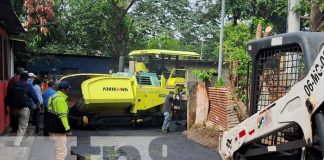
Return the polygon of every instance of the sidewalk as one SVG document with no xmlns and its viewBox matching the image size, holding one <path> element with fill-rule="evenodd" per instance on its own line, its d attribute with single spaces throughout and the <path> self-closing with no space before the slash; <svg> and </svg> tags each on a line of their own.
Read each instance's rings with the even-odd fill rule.
<svg viewBox="0 0 324 160">
<path fill-rule="evenodd" d="M 9 134 L 11 133 L 7 133 L 2 136 L 0 136 L 0 150 L 1 160 L 29 160 L 31 151 L 31 147 L 33 143 L 34 139 L 34 133 L 35 127 L 31 124 L 29 124 L 27 130 L 26 135 L 23 140 L 20 147 L 16 147 L 12 145 L 15 138 L 16 137 Z"/>
</svg>

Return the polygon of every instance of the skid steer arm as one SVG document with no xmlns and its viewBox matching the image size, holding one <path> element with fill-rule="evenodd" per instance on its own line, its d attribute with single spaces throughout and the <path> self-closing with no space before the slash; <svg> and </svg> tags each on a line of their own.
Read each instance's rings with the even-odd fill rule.
<svg viewBox="0 0 324 160">
<path fill-rule="evenodd" d="M 312 145 L 313 141 L 313 137 L 311 119 L 312 116 L 322 103 L 324 100 L 323 87 L 324 89 L 324 46 L 323 46 L 308 73 L 306 77 L 294 85 L 287 94 L 250 117 L 230 130 L 223 133 L 220 139 L 220 153 L 223 159 L 228 159 L 234 156 L 232 155 L 245 144 L 250 143 L 271 134 L 272 133 L 293 124 L 298 124 L 300 127 L 304 136 L 304 141 L 306 145 Z M 268 152 L 276 152 L 277 150 L 276 146 L 268 146 L 267 148 Z"/>
</svg>

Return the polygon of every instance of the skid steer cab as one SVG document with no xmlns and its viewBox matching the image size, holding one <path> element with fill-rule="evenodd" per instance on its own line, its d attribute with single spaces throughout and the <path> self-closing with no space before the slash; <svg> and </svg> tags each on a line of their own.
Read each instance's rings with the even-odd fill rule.
<svg viewBox="0 0 324 160">
<path fill-rule="evenodd" d="M 282 159 L 303 160 L 322 160 L 324 153 L 324 67 L 324 33 L 298 32 L 293 33 L 288 33 L 251 41 L 248 44 L 248 51 L 251 57 L 253 70 L 250 79 L 251 88 L 249 110 L 250 117 L 233 128 L 223 133 L 220 137 L 220 146 L 219 150 L 223 159 L 235 159 L 239 160 L 250 159 L 257 160 L 261 159 L 268 160 Z"/>
</svg>

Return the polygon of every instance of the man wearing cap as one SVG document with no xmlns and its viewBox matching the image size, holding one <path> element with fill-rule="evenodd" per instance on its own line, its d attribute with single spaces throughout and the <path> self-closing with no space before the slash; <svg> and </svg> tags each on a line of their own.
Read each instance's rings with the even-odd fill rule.
<svg viewBox="0 0 324 160">
<path fill-rule="evenodd" d="M 58 160 L 63 160 L 65 159 L 67 155 L 66 140 L 66 135 L 72 135 L 69 124 L 68 119 L 68 105 L 66 101 L 67 100 L 69 91 L 71 87 L 68 82 L 64 81 L 61 81 L 58 86 L 58 90 L 57 93 L 50 97 L 48 101 L 48 111 L 47 115 L 48 119 L 48 128 L 50 139 L 54 141 L 55 153 L 55 159 Z M 57 116 L 58 118 L 49 118 L 52 116 L 53 117 L 53 115 Z"/>
<path fill-rule="evenodd" d="M 31 72 L 29 73 L 28 74 L 29 78 L 28 79 L 28 84 L 29 84 L 33 85 L 33 81 L 36 77 L 37 76 L 33 73 Z"/>
</svg>

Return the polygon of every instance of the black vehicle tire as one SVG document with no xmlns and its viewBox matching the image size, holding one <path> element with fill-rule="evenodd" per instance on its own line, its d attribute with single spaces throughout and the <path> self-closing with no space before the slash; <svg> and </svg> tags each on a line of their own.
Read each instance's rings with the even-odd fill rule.
<svg viewBox="0 0 324 160">
<path fill-rule="evenodd" d="M 303 158 L 302 156 L 301 159 L 302 160 L 323 160 L 323 158 L 322 153 L 318 150 L 314 148 L 311 147 L 307 147 L 304 152 L 305 153 Z"/>
</svg>

